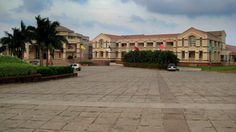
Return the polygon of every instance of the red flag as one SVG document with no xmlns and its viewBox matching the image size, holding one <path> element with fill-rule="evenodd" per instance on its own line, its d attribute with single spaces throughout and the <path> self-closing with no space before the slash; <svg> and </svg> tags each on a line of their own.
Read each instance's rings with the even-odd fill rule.
<svg viewBox="0 0 236 132">
<path fill-rule="evenodd" d="M 139 48 L 135 46 L 133 50 L 134 51 L 139 51 Z"/>
<path fill-rule="evenodd" d="M 161 49 L 165 49 L 167 47 L 163 44 L 164 43 L 160 44 L 159 48 Z"/>
</svg>

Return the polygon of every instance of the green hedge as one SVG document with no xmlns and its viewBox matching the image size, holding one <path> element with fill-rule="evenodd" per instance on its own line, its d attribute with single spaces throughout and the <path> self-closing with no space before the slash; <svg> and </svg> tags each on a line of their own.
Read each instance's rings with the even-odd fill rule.
<svg viewBox="0 0 236 132">
<path fill-rule="evenodd" d="M 50 66 L 48 67 L 36 67 L 37 73 L 41 74 L 42 76 L 46 76 L 57 75 L 66 74 L 73 73 L 73 68 L 70 66 Z"/>
<path fill-rule="evenodd" d="M 91 65 L 93 63 L 90 61 L 80 61 L 80 64 L 85 65 L 83 64 Z"/>
<path fill-rule="evenodd" d="M 16 57 L 10 56 L 1 56 L 0 54 L 0 64 L 5 63 L 14 63 L 27 64 L 25 61 L 20 59 Z"/>
<path fill-rule="evenodd" d="M 160 68 L 160 65 L 158 64 L 144 63 L 123 63 L 124 66 L 128 67 L 132 67 L 145 68 L 158 69 Z"/>
<path fill-rule="evenodd" d="M 1 63 L 0 66 L 0 77 L 16 76 L 28 75 L 35 74 L 36 72 L 36 71 L 35 67 L 27 64 L 11 63 Z"/>
<path fill-rule="evenodd" d="M 131 64 L 136 67 L 141 66 L 139 67 L 155 68 L 157 67 L 161 69 L 165 69 L 169 63 L 173 63 L 177 64 L 179 60 L 178 59 L 176 55 L 171 51 L 131 51 L 127 53 L 126 53 L 122 59 L 124 63 L 125 66 L 131 66 Z"/>
<path fill-rule="evenodd" d="M 57 66 L 43 67 L 39 67 L 31 65 L 20 59 L 15 57 L 7 56 L 0 56 L 0 77 L 18 76 L 35 74 L 38 73 L 42 75 L 42 76 L 59 75 L 64 74 L 73 73 L 73 68 L 70 66 Z"/>
</svg>

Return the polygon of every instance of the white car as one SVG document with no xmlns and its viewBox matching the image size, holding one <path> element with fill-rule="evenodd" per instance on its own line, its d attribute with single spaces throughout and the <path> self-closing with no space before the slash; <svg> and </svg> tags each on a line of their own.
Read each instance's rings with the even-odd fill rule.
<svg viewBox="0 0 236 132">
<path fill-rule="evenodd" d="M 76 63 L 72 64 L 71 63 L 72 68 L 73 68 L 78 71 L 82 71 L 81 70 L 80 64 Z"/>
</svg>

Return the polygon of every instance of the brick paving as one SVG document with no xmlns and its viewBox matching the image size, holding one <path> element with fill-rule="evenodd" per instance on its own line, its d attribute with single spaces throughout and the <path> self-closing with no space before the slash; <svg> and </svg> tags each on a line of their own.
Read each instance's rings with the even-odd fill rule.
<svg viewBox="0 0 236 132">
<path fill-rule="evenodd" d="M 101 66 L 99 67 L 84 67 L 79 73 L 79 77 L 33 83 L 0 85 L 0 132 L 236 132 L 236 74 L 209 72 L 172 72 L 134 68 L 127 68 L 119 66 L 113 66 L 105 67 Z"/>
</svg>

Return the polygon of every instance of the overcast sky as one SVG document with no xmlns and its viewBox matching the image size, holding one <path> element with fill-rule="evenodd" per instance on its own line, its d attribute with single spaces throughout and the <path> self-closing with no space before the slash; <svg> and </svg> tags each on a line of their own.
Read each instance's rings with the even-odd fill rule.
<svg viewBox="0 0 236 132">
<path fill-rule="evenodd" d="M 172 33 L 179 33 L 183 32 L 189 28 L 194 27 L 206 31 L 225 30 L 227 36 L 226 43 L 236 45 L 236 0 L 0 0 L 0 37 L 4 36 L 4 31 L 9 31 L 14 27 L 19 27 L 21 19 L 28 25 L 35 25 L 35 16 L 40 15 L 43 17 L 49 17 L 50 20 L 60 22 L 60 24 L 69 28 L 77 32 L 89 36 L 91 40 L 100 33 L 107 33 L 120 35 L 129 34 L 149 34 Z"/>
</svg>

